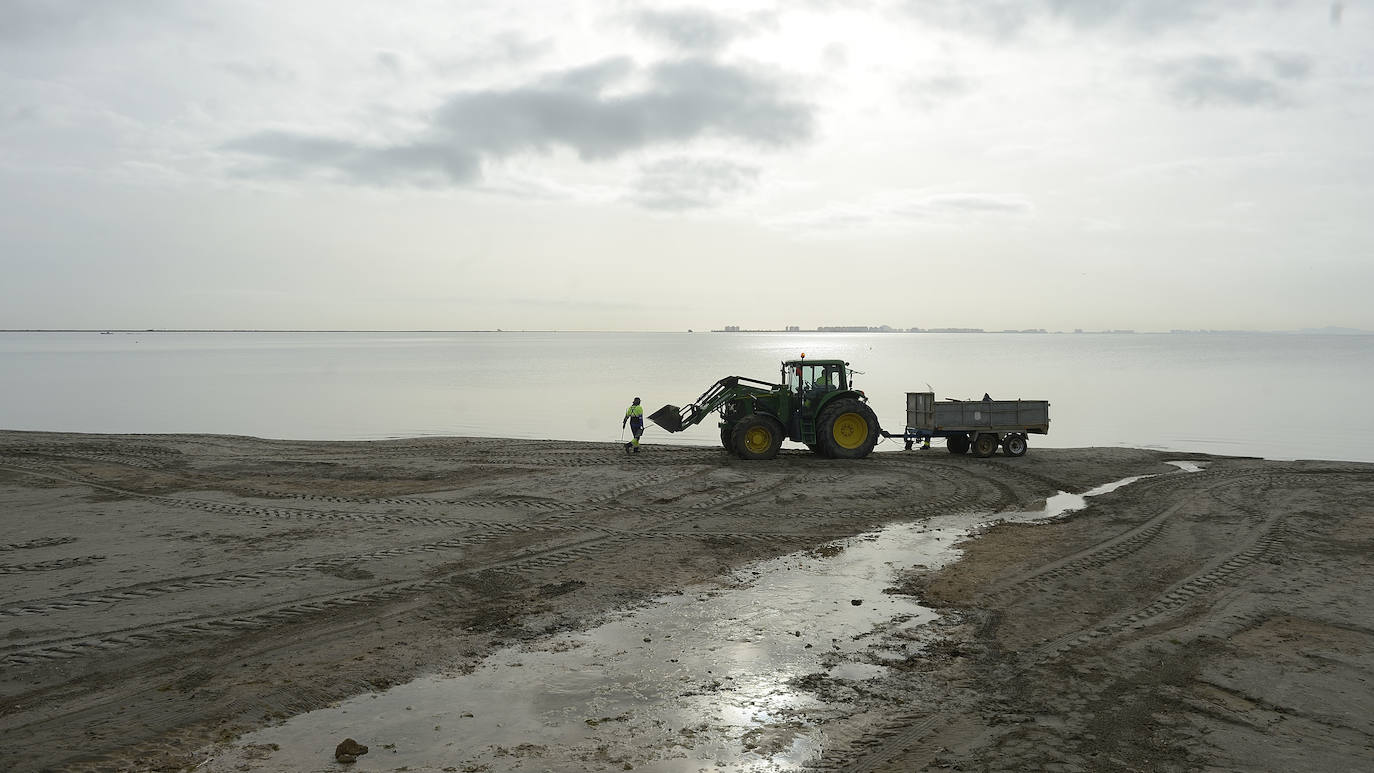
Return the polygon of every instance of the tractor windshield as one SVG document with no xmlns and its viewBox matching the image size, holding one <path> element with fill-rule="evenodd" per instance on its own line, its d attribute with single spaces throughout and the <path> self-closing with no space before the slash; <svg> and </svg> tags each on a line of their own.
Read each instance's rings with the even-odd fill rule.
<svg viewBox="0 0 1374 773">
<path fill-rule="evenodd" d="M 787 385 L 790 391 L 801 393 L 816 393 L 845 388 L 843 366 L 835 364 L 818 365 L 806 364 L 798 364 L 787 368 Z"/>
</svg>

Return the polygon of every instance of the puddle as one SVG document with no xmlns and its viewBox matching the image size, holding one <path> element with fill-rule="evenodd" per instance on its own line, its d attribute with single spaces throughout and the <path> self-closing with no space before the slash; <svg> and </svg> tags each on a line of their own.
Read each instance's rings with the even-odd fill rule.
<svg viewBox="0 0 1374 773">
<path fill-rule="evenodd" d="M 1158 477 L 1157 473 L 1148 475 L 1134 476 L 1101 485 L 1081 494 L 1062 492 L 1048 498 L 1044 509 L 1030 520 L 1046 520 L 1056 518 L 1084 508 L 1088 498 L 1108 493 L 1144 479 Z M 1177 461 L 1169 461 L 1165 463 L 1179 468 L 1182 472 L 1193 473 L 1202 471 L 1207 462 Z"/>
<path fill-rule="evenodd" d="M 826 742 L 816 720 L 845 715 L 846 707 L 826 704 L 804 685 L 818 678 L 857 683 L 886 675 L 882 660 L 903 657 L 921 644 L 911 640 L 894 649 L 888 634 L 925 625 L 937 616 L 908 596 L 883 594 L 897 571 L 917 564 L 935 569 L 958 557 L 953 546 L 975 528 L 1002 520 L 1045 520 L 1083 507 L 1084 500 L 1150 476 L 1136 476 L 1079 495 L 1057 494 L 1041 512 L 952 515 L 915 523 L 899 523 L 821 548 L 751 564 L 713 583 L 661 598 L 598 627 L 495 651 L 473 673 L 456 677 L 433 676 L 306 714 L 246 736 L 201 769 L 212 771 L 337 770 L 332 749 L 347 736 L 371 747 L 350 770 L 463 770 L 500 771 L 566 769 L 685 771 L 781 771 L 801 769 L 819 758 Z M 263 758 L 264 746 L 280 747 Z M 870 636 L 880 625 L 884 636 Z"/>
</svg>

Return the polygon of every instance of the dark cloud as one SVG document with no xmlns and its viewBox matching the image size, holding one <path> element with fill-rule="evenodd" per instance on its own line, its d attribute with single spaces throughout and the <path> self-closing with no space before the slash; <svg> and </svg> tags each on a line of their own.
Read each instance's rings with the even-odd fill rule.
<svg viewBox="0 0 1374 773">
<path fill-rule="evenodd" d="M 658 161 L 642 167 L 631 198 L 635 203 L 648 208 L 666 210 L 696 209 L 716 205 L 723 199 L 752 187 L 759 175 L 758 167 L 743 165 L 724 159 L 699 159 L 678 157 Z"/>
<path fill-rule="evenodd" d="M 265 132 L 227 142 L 225 149 L 259 158 L 257 173 L 296 175 L 317 171 L 331 171 L 360 182 L 387 183 L 422 174 L 456 183 L 470 182 L 478 174 L 480 159 L 569 147 L 585 160 L 609 159 L 642 148 L 712 136 L 744 141 L 764 146 L 783 146 L 809 139 L 813 130 L 813 107 L 788 98 L 778 83 L 758 73 L 701 59 L 667 62 L 639 72 L 627 59 L 613 59 L 554 74 L 517 89 L 462 92 L 451 97 L 435 111 L 430 128 L 414 141 L 393 145 L 369 146 L 332 138 L 285 132 Z M 607 89 L 624 85 L 633 75 L 643 81 L 637 90 Z"/>
<path fill-rule="evenodd" d="M 1287 106 L 1294 101 L 1288 87 L 1291 82 L 1305 79 L 1311 71 L 1310 61 L 1303 55 L 1267 53 L 1257 57 L 1250 64 L 1234 56 L 1201 55 L 1164 64 L 1159 69 L 1168 93 L 1178 102 L 1191 106 Z"/>
<path fill-rule="evenodd" d="M 609 58 L 587 65 L 549 74 L 541 80 L 540 87 L 547 90 L 574 91 L 595 93 L 623 81 L 635 71 L 635 65 L 632 59 L 623 56 Z"/>
<path fill-rule="evenodd" d="M 706 52 L 718 51 L 728 45 L 739 33 L 738 23 L 709 12 L 693 9 L 680 9 L 667 11 L 642 10 L 632 16 L 632 23 L 643 34 L 666 41 L 682 49 Z"/>
</svg>

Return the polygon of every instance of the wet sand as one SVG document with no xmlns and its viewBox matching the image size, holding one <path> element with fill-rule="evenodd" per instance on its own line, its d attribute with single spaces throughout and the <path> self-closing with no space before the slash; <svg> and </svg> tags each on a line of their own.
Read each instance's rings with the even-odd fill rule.
<svg viewBox="0 0 1374 773">
<path fill-rule="evenodd" d="M 992 525 L 962 544 L 963 558 L 936 569 L 910 545 L 890 555 L 883 592 L 860 600 L 823 581 L 785 591 L 789 602 L 810 591 L 821 615 L 806 623 L 805 603 L 775 619 L 764 597 L 745 618 L 758 638 L 785 624 L 798 650 L 838 652 L 784 676 L 795 702 L 725 729 L 706 721 L 672 731 L 720 741 L 720 761 L 753 769 L 892 770 L 1356 770 L 1374 761 L 1374 573 L 1374 464 L 1279 462 L 1123 449 L 1037 449 L 1020 459 L 956 457 L 937 449 L 842 462 L 789 451 L 773 462 L 743 463 L 714 448 L 652 447 L 633 457 L 608 444 L 441 438 L 359 443 L 292 442 L 217 436 L 111 436 L 0 432 L 0 663 L 0 770 L 296 770 L 288 749 L 234 743 L 245 733 L 427 675 L 484 674 L 492 654 L 523 653 L 533 662 L 560 642 L 646 615 L 677 593 L 701 599 L 693 614 L 725 613 L 724 599 L 777 559 L 791 571 L 821 571 L 846 538 L 906 524 L 937 539 L 933 519 L 1035 510 L 1059 491 L 1078 493 L 1134 476 L 1152 476 L 1090 498 L 1083 509 L 1048 523 Z M 449 724 L 451 752 L 409 770 L 683 770 L 715 742 L 623 743 L 638 727 L 634 700 L 613 714 L 573 718 L 585 728 L 577 744 L 541 738 L 537 721 L 526 744 L 511 744 L 483 726 L 479 699 Z M 709 711 L 744 695 L 730 680 L 689 678 L 665 699 Z M 372 748 L 352 769 L 395 770 L 402 751 L 382 724 L 360 719 L 354 738 Z M 672 660 L 666 639 L 622 643 L 614 657 Z M 848 607 L 869 612 L 886 600 L 899 612 L 877 618 L 833 618 Z M 1202 472 L 1182 473 L 1167 460 L 1207 461 Z M 343 769 L 328 753 L 309 769 Z M 835 636 L 834 619 L 853 625 L 853 636 Z M 934 608 L 934 623 L 910 610 L 917 603 Z M 315 739 L 330 750 L 343 738 Z"/>
</svg>

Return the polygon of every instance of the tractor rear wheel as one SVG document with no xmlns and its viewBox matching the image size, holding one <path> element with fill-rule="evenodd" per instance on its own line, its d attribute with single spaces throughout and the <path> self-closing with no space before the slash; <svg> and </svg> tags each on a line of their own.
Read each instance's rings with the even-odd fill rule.
<svg viewBox="0 0 1374 773">
<path fill-rule="evenodd" d="M 962 435 L 952 435 L 947 438 L 947 449 L 950 454 L 959 455 L 963 455 L 968 453 L 970 445 L 969 436 L 960 434 Z"/>
<path fill-rule="evenodd" d="M 776 457 L 784 438 L 782 425 L 774 418 L 766 414 L 752 414 L 741 419 L 733 428 L 731 445 L 734 453 L 742 459 L 749 460 L 766 460 Z"/>
<path fill-rule="evenodd" d="M 985 458 L 990 457 L 995 454 L 999 442 L 996 434 L 988 433 L 980 433 L 974 438 L 973 451 L 974 455 L 980 458 Z"/>
<path fill-rule="evenodd" d="M 840 398 L 829 405 L 822 411 L 817 424 L 817 440 L 823 455 L 832 458 L 857 459 L 867 457 L 876 445 L 879 429 L 877 417 L 870 407 L 855 398 Z"/>
<path fill-rule="evenodd" d="M 720 427 L 720 432 L 721 444 L 728 453 L 734 455 L 734 449 L 732 439 L 735 425 L 731 423 L 726 423 Z"/>
</svg>

